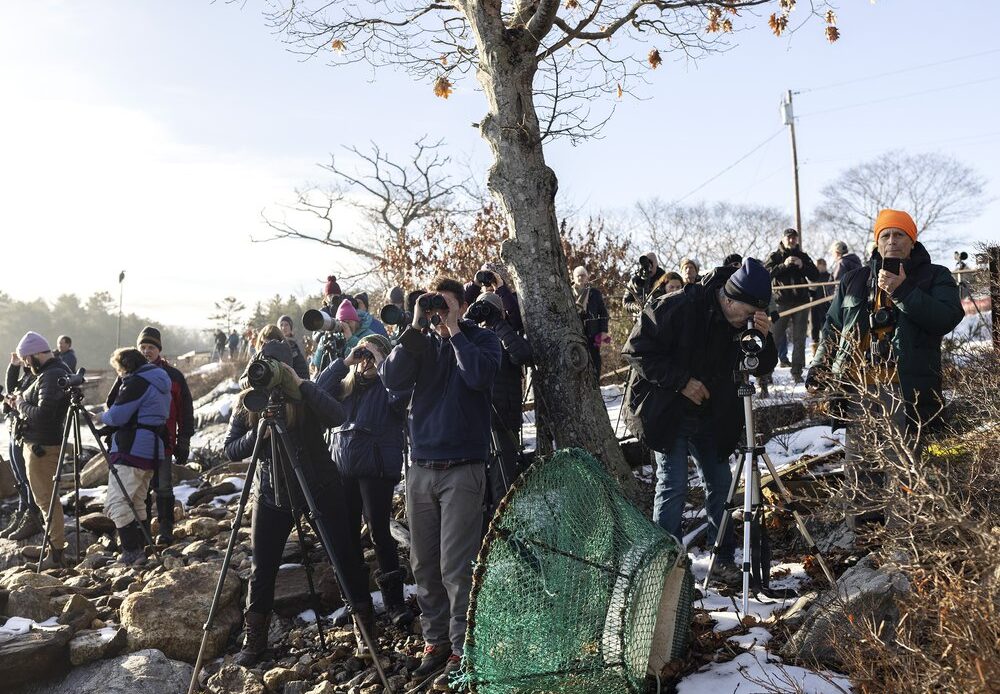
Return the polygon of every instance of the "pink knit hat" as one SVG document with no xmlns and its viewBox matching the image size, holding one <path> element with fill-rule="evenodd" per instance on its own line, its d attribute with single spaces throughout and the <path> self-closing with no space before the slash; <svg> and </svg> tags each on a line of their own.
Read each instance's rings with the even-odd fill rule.
<svg viewBox="0 0 1000 694">
<path fill-rule="evenodd" d="M 349 300 L 344 299 L 338 308 L 336 316 L 337 320 L 342 321 L 359 321 L 359 317 L 356 310 Z"/>
</svg>

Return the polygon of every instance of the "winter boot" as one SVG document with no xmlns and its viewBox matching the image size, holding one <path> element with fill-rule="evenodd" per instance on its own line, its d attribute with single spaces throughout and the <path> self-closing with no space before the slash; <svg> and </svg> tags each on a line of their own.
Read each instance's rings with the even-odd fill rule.
<svg viewBox="0 0 1000 694">
<path fill-rule="evenodd" d="M 159 531 L 155 544 L 167 546 L 171 545 L 173 541 L 174 511 L 174 495 L 162 497 L 158 495 L 156 499 L 157 513 L 159 524 Z"/>
<path fill-rule="evenodd" d="M 461 692 L 466 689 L 456 681 L 462 673 L 462 665 L 461 656 L 455 654 L 451 654 L 448 659 L 444 669 L 440 676 L 436 678 L 433 684 L 435 690 L 447 692 Z"/>
<path fill-rule="evenodd" d="M 51 569 L 60 569 L 65 567 L 63 552 L 62 548 L 56 549 L 50 541 L 50 548 L 43 559 L 40 564 L 36 563 L 31 563 L 27 564 L 30 571 L 41 571 Z"/>
<path fill-rule="evenodd" d="M 358 607 L 353 610 L 354 632 L 357 647 L 355 656 L 359 658 L 371 658 L 373 655 L 370 650 L 362 635 L 359 622 L 363 627 L 374 646 L 376 642 L 377 636 L 373 605 L 369 603 Z"/>
<path fill-rule="evenodd" d="M 406 628 L 412 623 L 414 616 L 405 602 L 403 590 L 404 571 L 400 569 L 391 572 L 376 574 L 376 582 L 380 589 L 385 606 L 387 616 L 392 624 L 399 627 Z"/>
<path fill-rule="evenodd" d="M 234 663 L 243 667 L 251 668 L 261 661 L 267 650 L 268 633 L 271 613 L 264 614 L 248 611 L 245 614 L 245 623 L 246 627 L 243 646 L 241 650 L 234 658 Z"/>
<path fill-rule="evenodd" d="M 7 538 L 8 535 L 16 531 L 18 527 L 23 521 L 23 516 L 28 512 L 19 510 L 12 516 L 10 523 L 0 532 L 0 539 Z"/>
<path fill-rule="evenodd" d="M 420 665 L 411 673 L 411 679 L 417 681 L 422 681 L 431 676 L 445 666 L 452 654 L 452 647 L 450 642 L 448 643 L 433 645 L 429 644 L 425 645 L 423 656 Z"/>
<path fill-rule="evenodd" d="M 39 512 L 35 511 L 29 511 L 24 514 L 21 524 L 13 531 L 7 535 L 7 539 L 18 541 L 24 540 L 32 537 L 44 531 L 44 527 Z"/>
<path fill-rule="evenodd" d="M 118 529 L 121 551 L 121 555 L 119 559 L 124 565 L 132 565 L 144 559 L 145 559 L 144 544 L 144 538 L 140 524 L 136 521 L 132 521 L 131 523 Z"/>
</svg>

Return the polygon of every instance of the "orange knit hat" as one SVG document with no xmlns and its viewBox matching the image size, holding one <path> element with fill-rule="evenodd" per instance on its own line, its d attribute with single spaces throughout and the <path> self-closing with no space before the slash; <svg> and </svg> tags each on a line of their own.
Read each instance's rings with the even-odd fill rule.
<svg viewBox="0 0 1000 694">
<path fill-rule="evenodd" d="M 915 242 L 917 241 L 917 228 L 912 218 L 907 212 L 889 209 L 883 209 L 878 213 L 874 228 L 874 235 L 876 242 L 881 231 L 890 228 L 896 228 L 901 230 L 905 233 Z"/>
</svg>

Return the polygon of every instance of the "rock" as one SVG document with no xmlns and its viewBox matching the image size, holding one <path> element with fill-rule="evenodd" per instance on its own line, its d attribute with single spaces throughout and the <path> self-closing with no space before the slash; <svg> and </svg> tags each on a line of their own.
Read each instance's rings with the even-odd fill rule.
<svg viewBox="0 0 1000 694">
<path fill-rule="evenodd" d="M 312 686 L 312 683 L 301 680 L 298 680 L 287 683 L 285 686 L 282 694 L 307 694 L 308 689 Z"/>
<path fill-rule="evenodd" d="M 226 664 L 216 674 L 209 678 L 207 685 L 208 690 L 216 694 L 264 694 L 265 690 L 262 682 L 253 672 L 241 666 L 233 664 Z"/>
<path fill-rule="evenodd" d="M 200 477 L 200 473 L 192 468 L 185 465 L 177 465 L 176 463 L 172 463 L 172 478 L 175 484 L 176 483 L 193 480 Z"/>
<path fill-rule="evenodd" d="M 190 665 L 170 660 L 157 650 L 142 650 L 109 660 L 96 662 L 73 669 L 62 681 L 37 685 L 23 694 L 176 694 L 186 692 L 194 669 Z"/>
<path fill-rule="evenodd" d="M 57 578 L 48 574 L 31 572 L 22 570 L 18 573 L 14 573 L 0 582 L 1 587 L 11 590 L 21 587 L 30 587 L 49 597 L 66 594 L 68 590 L 67 586 Z"/>
<path fill-rule="evenodd" d="M 245 475 L 249 467 L 249 461 L 244 461 L 242 462 L 229 462 L 212 468 L 211 471 L 212 475 L 222 475 L 223 478 L 228 477 Z"/>
<path fill-rule="evenodd" d="M 125 647 L 127 643 L 127 634 L 124 628 L 106 628 L 80 631 L 69 641 L 69 656 L 72 666 L 78 666 L 118 655 Z"/>
<path fill-rule="evenodd" d="M 5 609 L 6 615 L 23 617 L 38 622 L 43 622 L 56 614 L 58 610 L 53 606 L 50 598 L 40 591 L 28 586 L 20 586 L 10 592 Z"/>
<path fill-rule="evenodd" d="M 851 622 L 859 624 L 865 619 L 884 626 L 881 633 L 884 640 L 891 641 L 899 615 L 895 599 L 909 590 L 908 579 L 891 563 L 876 569 L 874 557 L 870 554 L 845 572 L 838 581 L 836 590 L 822 593 L 805 615 L 801 627 L 780 650 L 783 657 L 811 663 L 815 662 L 830 667 L 841 667 L 835 648 L 836 644 L 855 637 L 851 635 L 855 629 Z"/>
<path fill-rule="evenodd" d="M 36 681 L 44 677 L 63 672 L 69 667 L 68 643 L 72 635 L 72 629 L 67 626 L 61 626 L 55 629 L 48 628 L 44 629 L 34 628 L 27 633 L 8 638 L 0 642 L 0 681 L 4 690 L 23 684 Z"/>
<path fill-rule="evenodd" d="M 217 496 L 232 494 L 237 491 L 236 486 L 231 482 L 222 482 L 197 491 L 188 498 L 188 506 L 197 506 L 201 504 L 212 500 Z"/>
<path fill-rule="evenodd" d="M 337 694 L 338 690 L 333 684 L 328 681 L 323 681 L 312 689 L 308 690 L 307 694 Z"/>
<path fill-rule="evenodd" d="M 202 636 L 202 625 L 207 617 L 221 569 L 221 562 L 206 562 L 171 570 L 152 578 L 141 591 L 128 596 L 120 606 L 121 624 L 127 629 L 130 649 L 157 648 L 170 658 L 194 663 Z M 210 660 L 221 653 L 231 632 L 240 622 L 242 611 L 239 602 L 242 585 L 235 573 L 230 571 L 225 581 L 215 619 L 207 639 L 205 657 Z"/>
<path fill-rule="evenodd" d="M 304 566 L 296 565 L 279 570 L 276 581 L 273 610 L 282 616 L 292 617 L 307 609 L 314 609 L 309 589 Z M 324 563 L 313 566 L 313 580 L 323 611 L 328 612 L 339 608 L 343 603 L 336 581 L 335 574 L 330 565 Z"/>
<path fill-rule="evenodd" d="M 114 522 L 102 513 L 91 513 L 80 517 L 80 523 L 81 527 L 95 534 L 112 534 L 116 532 L 116 527 Z"/>
<path fill-rule="evenodd" d="M 0 571 L 15 567 L 23 566 L 27 561 L 21 552 L 23 545 L 19 542 L 4 539 L 0 539 Z M 37 537 L 29 539 L 41 542 L 41 537 L 40 533 Z"/>
<path fill-rule="evenodd" d="M 267 671 L 263 678 L 264 684 L 268 691 L 278 694 L 282 691 L 285 685 L 292 681 L 300 679 L 300 675 L 296 670 L 287 668 L 278 667 Z"/>
<path fill-rule="evenodd" d="M 828 554 L 836 550 L 847 551 L 852 551 L 855 546 L 856 537 L 854 532 L 848 527 L 846 523 L 842 523 L 837 526 L 828 534 L 817 541 L 817 546 L 821 553 Z"/>
<path fill-rule="evenodd" d="M 175 528 L 174 532 L 175 536 L 181 539 L 185 538 L 194 537 L 202 539 L 210 539 L 215 537 L 220 531 L 226 529 L 221 527 L 219 522 L 210 518 L 190 518 L 180 522 Z"/>
<path fill-rule="evenodd" d="M 13 472 L 10 465 L 0 465 L 0 498 L 9 498 L 17 493 Z"/>
<path fill-rule="evenodd" d="M 217 553 L 213 544 L 206 540 L 198 540 L 183 548 L 181 554 L 186 557 L 192 557 L 200 559 L 204 559 L 213 554 Z"/>
<path fill-rule="evenodd" d="M 76 631 L 80 631 L 88 628 L 91 623 L 97 618 L 97 610 L 95 606 L 83 596 L 74 594 L 70 598 L 63 607 L 60 615 L 58 619 L 58 623 L 70 626 Z"/>
<path fill-rule="evenodd" d="M 107 484 L 109 475 L 109 471 L 108 466 L 103 454 L 97 454 L 82 469 L 80 475 L 80 484 L 82 488 L 92 488 Z"/>
</svg>

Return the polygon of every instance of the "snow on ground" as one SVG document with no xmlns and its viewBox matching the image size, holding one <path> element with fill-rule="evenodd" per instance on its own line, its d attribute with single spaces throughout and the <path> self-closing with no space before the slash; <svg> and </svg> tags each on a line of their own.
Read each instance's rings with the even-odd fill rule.
<svg viewBox="0 0 1000 694">
<path fill-rule="evenodd" d="M 803 458 L 827 454 L 844 446 L 845 432 L 842 428 L 835 432 L 828 426 L 812 426 L 786 434 L 782 434 L 774 437 L 766 443 L 765 449 L 776 469 L 781 469 Z"/>
<path fill-rule="evenodd" d="M 677 686 L 677 694 L 708 694 L 751 693 L 771 691 L 793 691 L 802 694 L 841 694 L 851 691 L 849 680 L 839 675 L 818 673 L 795 666 L 784 665 L 779 658 L 767 654 L 761 646 L 755 646 L 752 651 L 741 654 L 729 662 L 709 664 L 697 672 L 682 679 Z"/>
</svg>

